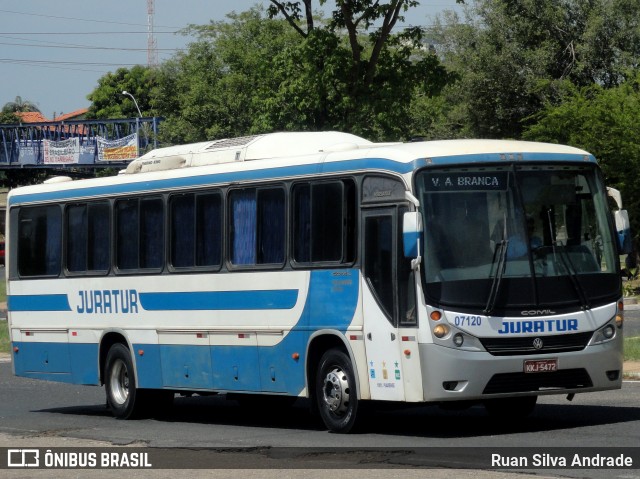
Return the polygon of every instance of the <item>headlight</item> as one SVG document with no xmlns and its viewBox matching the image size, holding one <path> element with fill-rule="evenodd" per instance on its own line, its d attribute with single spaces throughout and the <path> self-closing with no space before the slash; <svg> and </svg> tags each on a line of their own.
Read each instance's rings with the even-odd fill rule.
<svg viewBox="0 0 640 479">
<path fill-rule="evenodd" d="M 606 342 L 611 340 L 616 337 L 616 330 L 617 318 L 613 318 L 609 323 L 595 332 L 592 344 L 598 344 Z"/>
<path fill-rule="evenodd" d="M 602 331 L 603 335 L 606 339 L 610 339 L 614 337 L 615 333 L 615 329 L 613 325 L 609 324 L 603 328 Z"/>
<path fill-rule="evenodd" d="M 433 333 L 436 337 L 441 339 L 442 338 L 446 336 L 449 332 L 449 328 L 447 325 L 443 324 L 439 324 L 433 328 Z"/>
</svg>

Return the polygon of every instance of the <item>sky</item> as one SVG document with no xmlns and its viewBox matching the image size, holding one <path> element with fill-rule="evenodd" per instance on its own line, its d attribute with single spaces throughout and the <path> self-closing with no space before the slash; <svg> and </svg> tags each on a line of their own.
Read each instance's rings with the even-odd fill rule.
<svg viewBox="0 0 640 479">
<path fill-rule="evenodd" d="M 47 118 L 89 107 L 90 103 L 86 97 L 97 87 L 99 78 L 122 67 L 130 68 L 136 64 L 147 65 L 148 27 L 147 0 L 58 0 L 0 0 L 0 107 L 20 96 L 23 100 L 33 102 Z M 228 13 L 245 11 L 257 4 L 268 5 L 268 0 L 235 0 L 231 1 L 209 0 L 154 0 L 153 23 L 159 63 L 170 58 L 194 39 L 175 33 L 191 24 L 204 25 L 211 20 L 223 21 Z M 421 5 L 410 10 L 405 16 L 404 25 L 430 25 L 437 14 L 450 9 L 461 10 L 454 0 L 421 0 Z"/>
</svg>

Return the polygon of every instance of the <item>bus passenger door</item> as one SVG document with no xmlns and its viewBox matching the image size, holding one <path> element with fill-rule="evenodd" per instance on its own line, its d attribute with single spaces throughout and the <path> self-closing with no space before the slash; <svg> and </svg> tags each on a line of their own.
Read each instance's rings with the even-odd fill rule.
<svg viewBox="0 0 640 479">
<path fill-rule="evenodd" d="M 401 401 L 407 400 L 405 386 L 412 383 L 419 382 L 405 376 L 419 374 L 419 368 L 406 368 L 406 361 L 402 354 L 403 347 L 402 338 L 407 336 L 407 326 L 416 335 L 415 285 L 409 259 L 403 257 L 400 222 L 406 208 L 395 207 L 377 208 L 363 211 L 363 297 L 364 329 L 369 383 L 372 399 Z"/>
</svg>

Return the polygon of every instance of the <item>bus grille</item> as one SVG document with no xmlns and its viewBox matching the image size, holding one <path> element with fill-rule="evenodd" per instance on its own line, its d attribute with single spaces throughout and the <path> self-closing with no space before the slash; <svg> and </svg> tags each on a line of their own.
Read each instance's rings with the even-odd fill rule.
<svg viewBox="0 0 640 479">
<path fill-rule="evenodd" d="M 574 389 L 587 388 L 593 385 L 589 375 L 584 368 L 563 370 L 547 373 L 507 373 L 497 374 L 493 376 L 484 389 L 483 394 L 513 393 L 538 391 L 546 389 Z"/>
<path fill-rule="evenodd" d="M 583 333 L 534 337 L 506 338 L 480 338 L 481 343 L 488 352 L 495 356 L 530 355 L 534 354 L 559 353 L 578 351 L 584 349 L 592 337 L 593 332 L 587 332 Z M 539 350 L 534 347 L 534 340 L 538 338 L 542 339 L 543 345 Z"/>
</svg>

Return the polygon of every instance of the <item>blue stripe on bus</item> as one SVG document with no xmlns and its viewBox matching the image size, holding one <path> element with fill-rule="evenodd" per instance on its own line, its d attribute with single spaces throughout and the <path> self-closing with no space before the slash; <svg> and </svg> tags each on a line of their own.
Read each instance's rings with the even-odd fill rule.
<svg viewBox="0 0 640 479">
<path fill-rule="evenodd" d="M 47 294 L 45 295 L 9 295 L 7 299 L 7 307 L 9 311 L 16 312 L 39 311 L 72 311 L 66 294 Z"/>
<path fill-rule="evenodd" d="M 426 159 L 419 160 L 409 163 L 400 163 L 388 159 L 368 159 L 348 160 L 323 164 L 319 163 L 243 171 L 228 172 L 194 176 L 146 181 L 71 189 L 43 193 L 17 194 L 9 198 L 9 207 L 29 202 L 87 198 L 91 198 L 112 195 L 168 189 L 179 189 L 213 184 L 265 179 L 270 178 L 285 178 L 297 176 L 347 171 L 379 169 L 400 173 L 407 173 L 418 167 L 426 166 Z"/>
<path fill-rule="evenodd" d="M 505 153 L 483 153 L 463 155 L 454 155 L 430 158 L 429 166 L 436 167 L 439 165 L 447 165 L 475 163 L 485 163 L 483 164 L 496 163 L 515 162 L 516 164 L 527 161 L 536 162 L 578 162 L 583 163 L 587 162 L 596 163 L 595 157 L 591 155 L 569 153 L 525 152 Z"/>
<path fill-rule="evenodd" d="M 150 311 L 184 311 L 207 310 L 256 310 L 291 309 L 295 306 L 298 296 L 298 290 L 264 290 L 230 291 L 192 292 L 153 292 L 139 293 L 140 302 L 143 309 Z"/>
<path fill-rule="evenodd" d="M 311 271 L 309 289 L 303 309 L 297 322 L 279 343 L 273 346 L 257 346 L 255 332 L 248 331 L 246 345 L 166 345 L 138 343 L 132 345 L 135 355 L 132 359 L 136 364 L 139 387 L 154 388 L 282 393 L 297 396 L 302 392 L 305 386 L 306 349 L 311 335 L 317 330 L 335 330 L 345 333 L 358 313 L 360 278 L 358 269 L 336 269 Z M 98 344 L 13 342 L 19 351 L 14 354 L 15 374 L 19 376 L 78 384 L 99 384 L 99 363 Z M 174 302 L 188 293 L 177 293 L 173 296 L 165 294 L 152 300 L 159 300 L 155 307 L 172 308 L 178 306 L 183 310 L 193 298 L 181 303 Z M 281 307 L 296 301 L 298 294 L 297 290 L 284 290 L 283 294 L 276 290 L 277 304 Z M 243 308 L 247 308 L 248 297 L 254 292 L 243 291 Z M 258 291 L 260 296 L 268 292 Z"/>
</svg>

